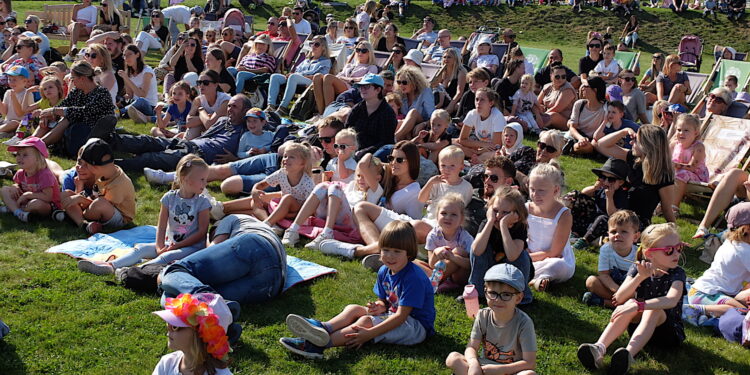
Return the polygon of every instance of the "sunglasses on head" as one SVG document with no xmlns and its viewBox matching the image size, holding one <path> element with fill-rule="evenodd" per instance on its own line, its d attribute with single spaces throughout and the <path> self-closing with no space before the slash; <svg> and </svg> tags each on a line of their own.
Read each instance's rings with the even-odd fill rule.
<svg viewBox="0 0 750 375">
<path fill-rule="evenodd" d="M 650 248 L 646 249 L 646 252 L 651 251 L 662 251 L 666 254 L 664 255 L 670 256 L 674 254 L 674 252 L 681 254 L 686 244 L 682 242 L 676 245 L 663 247 L 654 248 Z"/>
<path fill-rule="evenodd" d="M 556 79 L 565 79 L 567 78 L 566 75 L 554 75 L 553 78 Z"/>
<path fill-rule="evenodd" d="M 482 180 L 486 180 L 489 179 L 492 183 L 496 183 L 498 182 L 500 177 L 498 175 L 492 174 L 486 175 L 488 174 L 483 174 L 482 176 Z"/>
<path fill-rule="evenodd" d="M 370 51 L 366 48 L 357 48 L 354 50 L 358 53 L 367 53 Z"/>
<path fill-rule="evenodd" d="M 620 179 L 616 177 L 604 176 L 598 176 L 598 179 L 604 181 L 606 181 L 610 183 L 613 183 L 619 180 Z"/>
<path fill-rule="evenodd" d="M 332 142 L 334 137 L 319 137 L 319 140 L 323 143 L 330 143 Z"/>
<path fill-rule="evenodd" d="M 726 104 L 725 100 L 722 98 L 714 94 L 709 94 L 709 99 L 710 99 L 714 101 L 718 102 L 722 104 Z"/>
<path fill-rule="evenodd" d="M 510 301 L 518 292 L 514 293 L 508 292 L 502 292 L 498 293 L 493 291 L 487 290 L 485 292 L 487 299 L 492 300 L 497 300 L 498 298 L 503 301 Z"/>
<path fill-rule="evenodd" d="M 398 85 L 408 85 L 409 83 L 408 81 L 404 80 L 398 80 L 396 81 Z"/>
<path fill-rule="evenodd" d="M 401 164 L 405 162 L 407 160 L 403 157 L 395 157 L 392 155 L 388 155 L 387 159 L 389 163 L 395 162 Z"/>
<path fill-rule="evenodd" d="M 549 145 L 543 142 L 537 142 L 537 145 L 538 149 L 543 150 L 551 154 L 553 154 L 557 152 L 557 149 L 551 145 Z"/>
<path fill-rule="evenodd" d="M 333 145 L 334 149 L 342 149 L 340 150 L 345 151 L 348 147 L 352 147 L 354 146 L 343 144 L 335 144 Z"/>
<path fill-rule="evenodd" d="M 98 53 L 94 52 L 92 53 L 84 53 L 84 55 L 87 59 L 88 58 L 96 59 L 98 55 L 96 54 Z"/>
<path fill-rule="evenodd" d="M 601 44 L 590 44 L 589 43 L 588 48 L 601 48 Z"/>
<path fill-rule="evenodd" d="M 208 86 L 210 84 L 215 83 L 214 81 L 210 80 L 198 80 L 195 82 L 199 85 Z"/>
</svg>

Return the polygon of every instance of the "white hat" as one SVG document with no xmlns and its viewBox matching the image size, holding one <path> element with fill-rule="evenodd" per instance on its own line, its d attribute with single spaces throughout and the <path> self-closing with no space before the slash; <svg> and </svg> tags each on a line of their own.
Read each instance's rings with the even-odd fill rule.
<svg viewBox="0 0 750 375">
<path fill-rule="evenodd" d="M 404 58 L 404 60 L 410 60 L 417 64 L 417 65 L 421 67 L 422 66 L 422 62 L 424 58 L 424 54 L 420 51 L 416 49 L 413 49 L 408 52 Z"/>
</svg>

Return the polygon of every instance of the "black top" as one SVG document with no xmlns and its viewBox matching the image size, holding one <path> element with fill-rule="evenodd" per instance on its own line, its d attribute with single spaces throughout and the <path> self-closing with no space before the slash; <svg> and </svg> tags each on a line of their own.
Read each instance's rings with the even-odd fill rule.
<svg viewBox="0 0 750 375">
<path fill-rule="evenodd" d="M 509 262 L 505 254 L 503 240 L 501 233 L 497 228 L 493 227 L 490 236 L 487 246 L 486 251 L 492 251 L 495 255 L 495 262 Z M 527 228 L 523 225 L 517 223 L 509 229 L 512 240 L 522 240 L 524 243 L 524 250 L 527 248 Z M 479 225 L 480 231 L 487 225 L 486 219 Z M 529 256 L 527 251 L 523 251 L 522 251 L 521 256 Z"/>
<path fill-rule="evenodd" d="M 551 82 L 551 68 L 549 64 L 535 74 L 535 82 L 541 87 Z M 574 72 L 566 66 L 562 65 L 566 72 L 566 79 L 568 82 L 577 75 Z"/>
<path fill-rule="evenodd" d="M 366 153 L 372 153 L 384 145 L 393 144 L 397 123 L 396 115 L 391 107 L 385 100 L 381 100 L 379 107 L 372 114 L 368 114 L 365 100 L 360 102 L 353 107 L 346 123 L 345 127 L 355 129 L 357 133 L 357 140 L 360 148 L 356 155 L 358 159 Z"/>
<path fill-rule="evenodd" d="M 386 41 L 386 37 L 382 37 L 379 42 L 377 46 L 376 45 L 375 50 L 380 51 L 387 52 L 391 52 L 387 47 Z M 399 43 L 405 46 L 405 42 L 403 38 L 399 36 L 397 36 L 397 42 L 395 43 Z"/>
<path fill-rule="evenodd" d="M 121 70 L 125 70 L 125 66 L 123 54 L 122 53 L 117 57 L 112 57 L 112 63 L 115 73 Z M 117 96 L 121 97 L 125 95 L 125 86 L 123 78 L 118 75 L 120 74 L 115 74 L 115 78 L 118 86 Z"/>
<path fill-rule="evenodd" d="M 161 41 L 163 45 L 164 42 L 165 43 L 169 34 L 168 28 L 166 26 L 162 26 L 157 30 L 155 32 Z M 143 31 L 148 33 L 152 30 L 152 26 L 153 25 L 149 24 L 145 26 L 144 25 Z"/>
<path fill-rule="evenodd" d="M 667 271 L 668 273 L 659 277 L 651 277 L 644 280 L 637 288 L 635 294 L 636 301 L 644 301 L 653 298 L 663 297 L 667 295 L 674 281 L 680 281 L 684 284 L 682 294 L 683 298 L 687 293 L 685 285 L 686 279 L 685 271 L 678 266 Z M 664 310 L 667 318 L 663 324 L 666 324 L 673 329 L 678 338 L 682 341 L 685 337 L 684 328 L 681 317 L 682 315 L 682 296 L 675 307 Z M 637 267 L 634 263 L 628 271 L 628 276 L 635 277 L 637 274 Z"/>
<path fill-rule="evenodd" d="M 464 93 L 459 101 L 456 116 L 458 118 L 462 121 L 468 113 L 470 111 L 475 109 L 475 93 L 470 90 L 465 90 Z"/>
<path fill-rule="evenodd" d="M 586 74 L 588 75 L 589 72 L 595 68 L 599 61 L 603 60 L 603 56 L 604 55 L 600 54 L 600 58 L 598 60 L 594 61 L 590 56 L 586 56 L 582 57 L 579 61 L 579 75 Z"/>
<path fill-rule="evenodd" d="M 117 28 L 115 31 L 119 30 L 120 25 L 121 27 L 121 22 L 120 17 L 117 13 L 113 13 L 113 17 L 112 20 L 108 21 L 105 18 L 105 14 L 101 9 L 99 12 L 99 19 L 98 23 L 102 25 L 106 25 L 117 26 Z"/>
<path fill-rule="evenodd" d="M 536 150 L 528 146 L 523 145 L 517 149 L 509 155 L 509 159 L 515 163 L 516 170 L 528 176 L 531 170 L 536 164 Z"/>
<path fill-rule="evenodd" d="M 641 221 L 641 226 L 644 227 L 650 224 L 651 218 L 656 207 L 661 201 L 659 190 L 664 187 L 674 184 L 673 178 L 667 181 L 656 185 L 646 184 L 643 180 L 643 171 L 641 163 L 637 163 L 632 151 L 628 151 L 626 161 L 630 168 L 630 170 L 627 181 L 631 187 L 629 191 L 629 206 L 638 216 Z"/>
<path fill-rule="evenodd" d="M 184 55 L 180 57 L 175 66 L 174 71 L 175 80 L 178 81 L 182 79 L 183 75 L 189 72 L 187 64 Z M 204 63 L 202 59 L 198 58 L 194 56 L 192 62 L 194 66 L 197 70 L 196 73 L 201 73 L 204 69 Z"/>
<path fill-rule="evenodd" d="M 220 77 L 219 83 L 227 84 L 231 87 L 227 93 L 233 96 L 236 92 L 236 84 L 234 79 L 225 67 L 219 74 L 219 78 Z"/>
<path fill-rule="evenodd" d="M 508 77 L 505 77 L 496 85 L 492 87 L 498 94 L 500 98 L 500 104 L 502 109 L 508 112 L 512 110 L 512 97 L 520 87 L 520 79 L 518 82 L 514 83 L 511 82 Z"/>
<path fill-rule="evenodd" d="M 82 124 L 93 127 L 99 119 L 109 115 L 114 115 L 115 108 L 108 90 L 101 86 L 96 86 L 92 91 L 87 94 L 78 88 L 73 88 L 63 100 L 57 106 L 65 109 L 65 118 L 72 124 Z"/>
<path fill-rule="evenodd" d="M 622 188 L 617 190 L 614 194 L 613 198 L 616 209 L 628 209 L 629 202 L 628 199 L 628 191 Z M 606 204 L 607 200 L 606 198 L 605 189 L 599 189 L 594 192 L 594 199 L 598 213 L 603 214 L 607 214 Z"/>
</svg>

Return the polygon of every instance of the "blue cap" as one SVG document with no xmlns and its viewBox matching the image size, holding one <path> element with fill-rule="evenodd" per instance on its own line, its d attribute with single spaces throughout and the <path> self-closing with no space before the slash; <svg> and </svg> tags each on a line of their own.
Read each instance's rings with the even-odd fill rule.
<svg viewBox="0 0 750 375">
<path fill-rule="evenodd" d="M 357 87 L 361 85 L 369 85 L 367 84 L 375 85 L 380 87 L 384 87 L 384 81 L 382 77 L 376 74 L 371 73 L 367 73 L 359 82 L 354 85 L 354 87 Z"/>
<path fill-rule="evenodd" d="M 266 113 L 259 108 L 255 107 L 256 108 L 252 108 L 247 111 L 245 116 L 244 117 L 245 119 L 250 117 L 265 120 L 263 121 L 267 120 Z"/>
<path fill-rule="evenodd" d="M 28 69 L 22 66 L 18 65 L 13 65 L 15 66 L 10 67 L 4 74 L 11 76 L 22 76 L 25 78 L 29 78 L 30 74 Z"/>
<path fill-rule="evenodd" d="M 680 104 L 670 104 L 666 109 L 667 112 L 678 113 L 687 113 L 688 111 L 686 107 Z"/>
<path fill-rule="evenodd" d="M 492 267 L 485 273 L 484 280 L 486 282 L 494 281 L 506 284 L 521 292 L 525 291 L 526 283 L 523 273 L 516 267 L 510 264 L 502 263 L 503 264 L 498 264 Z"/>
</svg>

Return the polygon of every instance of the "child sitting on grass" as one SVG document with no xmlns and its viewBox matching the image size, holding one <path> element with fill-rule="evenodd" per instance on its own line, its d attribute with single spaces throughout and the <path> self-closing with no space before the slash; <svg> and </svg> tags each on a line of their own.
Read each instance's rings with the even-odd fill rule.
<svg viewBox="0 0 750 375">
<path fill-rule="evenodd" d="M 30 104 L 32 99 L 25 96 L 29 82 L 30 73 L 28 69 L 17 64 L 4 73 L 8 78 L 8 84 L 9 88 L 5 93 L 2 102 L 0 102 L 0 113 L 4 118 L 4 122 L 0 123 L 0 133 L 8 133 L 13 134 L 12 138 L 4 142 L 5 145 L 10 146 L 16 145 L 23 137 L 18 136 L 23 118 L 26 113 L 23 110 L 24 105 Z M 11 135 L 5 135 L 5 137 L 11 137 Z M 24 103 L 25 98 L 28 102 Z"/>
<path fill-rule="evenodd" d="M 263 130 L 267 120 L 266 115 L 260 108 L 251 108 L 246 113 L 245 118 L 247 130 L 242 135 L 240 139 L 237 156 L 241 159 L 269 152 L 271 144 L 274 138 L 274 133 L 269 131 Z"/>
<path fill-rule="evenodd" d="M 533 321 L 526 313 L 517 308 L 523 297 L 523 291 L 526 287 L 524 274 L 512 264 L 498 264 L 489 269 L 484 277 L 486 287 L 485 291 L 488 307 L 480 310 L 474 322 L 469 342 L 463 355 L 457 352 L 450 353 L 446 359 L 446 364 L 456 375 L 473 374 L 510 374 L 535 375 L 537 345 Z M 483 354 L 480 359 L 477 353 L 483 346 Z"/>
<path fill-rule="evenodd" d="M 457 193 L 447 193 L 440 198 L 436 205 L 437 225 L 427 234 L 425 248 L 428 253 L 428 263 L 430 269 L 434 269 L 439 260 L 445 263 L 442 280 L 437 287 L 436 293 L 442 293 L 462 287 L 467 283 L 471 269 L 471 265 L 469 256 L 474 238 L 462 226 L 465 218 L 466 201 Z"/>
<path fill-rule="evenodd" d="M 163 104 L 159 103 L 155 108 L 157 126 L 151 128 L 151 136 L 158 137 L 172 138 L 177 137 L 182 138 L 186 129 L 187 117 L 191 111 L 193 98 L 193 90 L 187 81 L 179 81 L 170 88 L 169 102 L 166 113 L 162 114 Z"/>
<path fill-rule="evenodd" d="M 418 131 L 418 135 L 411 140 L 419 146 L 420 155 L 428 159 L 437 165 L 439 152 L 451 143 L 451 136 L 446 132 L 451 122 L 450 116 L 448 112 L 442 109 L 437 109 L 432 114 L 428 126 L 424 129 Z"/>
<path fill-rule="evenodd" d="M 617 349 L 612 356 L 608 374 L 619 375 L 626 374 L 634 361 L 633 357 L 638 354 L 645 345 L 649 343 L 661 349 L 670 349 L 678 346 L 686 339 L 681 317 L 686 275 L 679 263 L 684 244 L 680 239 L 676 226 L 672 223 L 650 225 L 642 233 L 642 241 L 636 256 L 637 262 L 630 267 L 627 277 L 614 296 L 617 306 L 607 326 L 595 344 L 580 344 L 577 355 L 581 363 L 589 370 L 604 368 L 603 359 L 609 345 L 613 343 L 627 330 L 631 337 L 627 346 Z"/>
<path fill-rule="evenodd" d="M 402 345 L 417 345 L 435 333 L 434 324 L 435 317 L 434 296 L 432 286 L 426 275 L 413 261 L 417 255 L 417 245 L 416 232 L 410 223 L 396 220 L 389 223 L 385 226 L 379 238 L 380 256 L 383 263 L 378 273 L 377 281 L 373 289 L 378 298 L 376 302 L 369 302 L 366 306 L 356 305 L 349 305 L 337 316 L 326 322 L 291 314 L 286 319 L 287 327 L 297 338 L 281 337 L 280 342 L 287 350 L 305 357 L 316 359 L 322 358 L 324 349 L 335 346 L 346 346 L 350 348 L 358 348 L 369 342 Z"/>
<path fill-rule="evenodd" d="M 634 261 L 637 250 L 636 243 L 640 235 L 640 222 L 636 214 L 629 210 L 619 210 L 609 217 L 608 224 L 609 241 L 600 247 L 598 262 L 598 275 L 589 276 L 586 281 L 587 292 L 583 296 L 583 302 L 589 305 L 613 307 L 612 298 L 627 276 L 627 272 Z"/>
<path fill-rule="evenodd" d="M 451 192 L 456 193 L 460 196 L 465 205 L 470 201 L 473 193 L 473 189 L 471 183 L 461 178 L 460 173 L 463 168 L 464 153 L 458 146 L 449 146 L 440 151 L 439 157 L 439 166 L 440 174 L 431 177 L 420 191 L 418 198 L 420 202 L 428 204 L 427 209 L 427 213 L 423 220 L 433 227 L 437 225 L 437 203 L 440 198 Z"/>
<path fill-rule="evenodd" d="M 0 213 L 11 213 L 23 222 L 28 222 L 30 214 L 45 216 L 50 215 L 54 209 L 61 207 L 60 198 L 60 190 L 58 181 L 54 174 L 48 167 L 46 158 L 50 155 L 42 140 L 36 137 L 29 137 L 20 141 L 17 145 L 8 147 L 8 152 L 16 152 L 16 163 L 20 168 L 13 177 L 13 185 L 3 187 L 0 191 L 5 206 L 0 206 Z"/>
<path fill-rule="evenodd" d="M 132 182 L 119 166 L 114 164 L 113 152 L 109 144 L 99 139 L 91 139 L 83 146 L 79 157 L 87 166 L 96 180 L 93 196 L 89 198 L 82 195 L 66 195 L 63 200 L 65 212 L 77 226 L 84 229 L 88 234 L 94 234 L 100 232 L 103 228 L 114 230 L 121 228 L 132 221 L 136 213 L 136 194 Z"/>
</svg>

